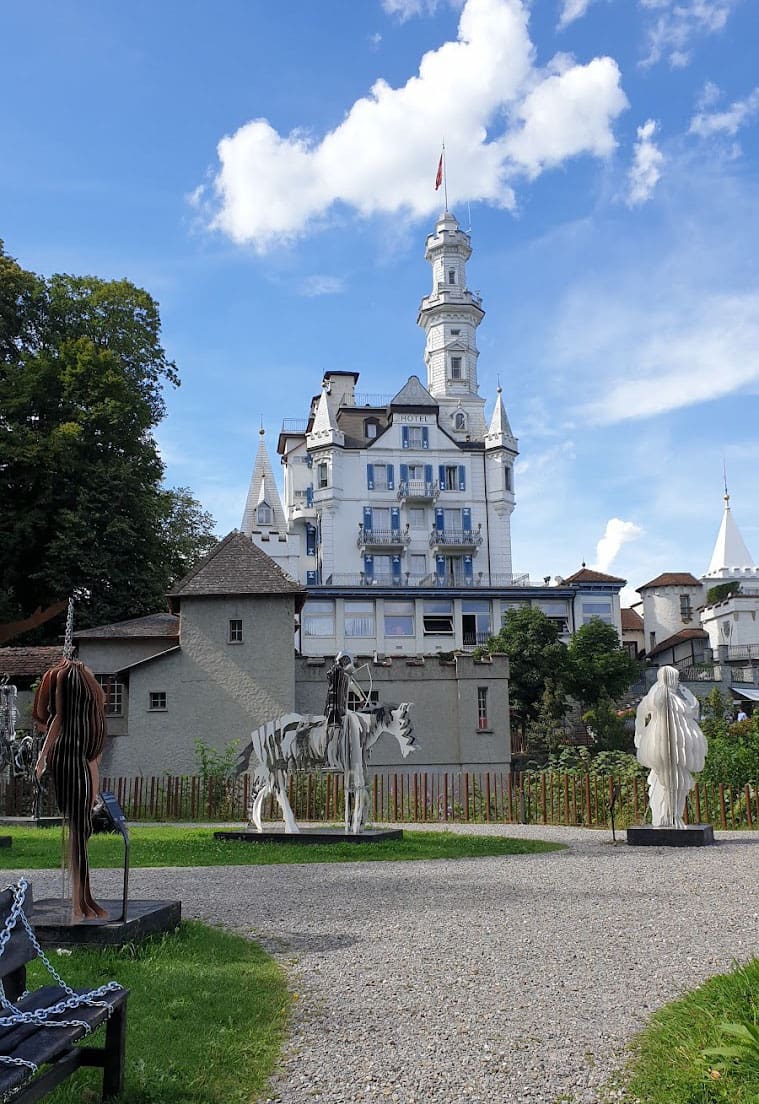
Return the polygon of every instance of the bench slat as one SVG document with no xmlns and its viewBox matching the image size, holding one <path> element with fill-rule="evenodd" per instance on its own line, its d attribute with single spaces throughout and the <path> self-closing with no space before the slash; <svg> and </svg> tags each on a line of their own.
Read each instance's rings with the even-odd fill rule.
<svg viewBox="0 0 759 1104">
<path fill-rule="evenodd" d="M 26 932 L 19 919 L 12 930 L 9 941 L 0 957 L 0 977 L 4 977 L 37 957 L 30 943 Z M 7 889 L 0 892 L 0 923 L 4 923 L 11 912 L 14 896 L 12 889 Z M 25 897 L 24 910 L 27 917 L 31 916 L 33 907 L 33 900 L 32 887 L 28 886 Z"/>
</svg>

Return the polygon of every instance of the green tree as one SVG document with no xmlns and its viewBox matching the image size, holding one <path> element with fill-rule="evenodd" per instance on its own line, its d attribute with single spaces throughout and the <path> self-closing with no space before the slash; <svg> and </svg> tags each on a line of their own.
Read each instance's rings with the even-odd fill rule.
<svg viewBox="0 0 759 1104">
<path fill-rule="evenodd" d="M 563 685 L 566 691 L 586 709 L 596 709 L 604 699 L 617 700 L 634 682 L 638 674 L 637 666 L 620 644 L 619 636 L 613 626 L 605 623 L 598 618 L 594 618 L 578 629 L 568 646 Z"/>
<path fill-rule="evenodd" d="M 489 640 L 486 651 L 504 653 L 509 657 L 510 665 L 509 694 L 512 712 L 518 717 L 524 742 L 527 725 L 540 717 L 543 725 L 549 718 L 559 721 L 565 712 L 565 700 L 562 688 L 567 649 L 560 641 L 557 626 L 538 609 L 525 606 L 507 611 L 501 631 Z"/>
<path fill-rule="evenodd" d="M 165 411 L 162 386 L 179 382 L 176 369 L 161 346 L 158 306 L 148 293 L 126 281 L 104 281 L 91 277 L 54 276 L 48 282 L 26 272 L 0 249 L 0 434 L 0 542 L 4 550 L 0 572 L 0 617 L 9 619 L 74 593 L 80 598 L 76 621 L 79 627 L 137 616 L 163 606 L 166 589 L 205 540 L 212 522 L 184 488 L 170 492 L 162 488 L 163 467 L 152 432 Z M 51 623 L 47 632 L 54 635 L 60 627 Z"/>
</svg>

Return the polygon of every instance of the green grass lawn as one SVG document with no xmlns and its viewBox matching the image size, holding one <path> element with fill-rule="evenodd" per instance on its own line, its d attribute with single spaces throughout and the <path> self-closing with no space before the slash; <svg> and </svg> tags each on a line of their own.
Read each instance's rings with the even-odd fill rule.
<svg viewBox="0 0 759 1104">
<path fill-rule="evenodd" d="M 536 853 L 564 849 L 561 844 L 496 836 L 471 836 L 445 832 L 416 832 L 404 830 L 404 840 L 369 844 L 360 844 L 341 842 L 299 846 L 288 843 L 254 843 L 214 840 L 214 828 L 203 828 L 172 826 L 150 827 L 132 826 L 130 830 L 131 844 L 130 862 L 133 867 L 193 867 L 223 865 L 259 865 L 294 863 L 416 860 L 445 858 L 449 859 Z M 52 869 L 61 866 L 61 829 L 14 828 L 6 831 L 13 837 L 12 847 L 0 850 L 0 870 Z M 123 862 L 123 844 L 120 837 L 113 835 L 98 835 L 91 838 L 89 850 L 92 868 L 119 867 Z"/>
<path fill-rule="evenodd" d="M 51 953 L 52 962 L 67 982 L 78 988 L 93 988 L 113 979 L 130 989 L 127 1015 L 126 1084 L 119 1104 L 248 1104 L 261 1094 L 277 1060 L 284 1037 L 290 999 L 282 970 L 255 943 L 196 922 L 185 922 L 176 933 L 112 950 L 74 951 L 70 956 Z M 93 1104 L 100 1099 L 101 1071 L 80 1069 L 48 1098 L 53 1104 Z M 30 990 L 47 982 L 48 974 L 37 961 L 29 965 L 28 982 Z M 93 1039 L 102 1046 L 103 1028 Z"/>
<path fill-rule="evenodd" d="M 634 1056 L 628 1071 L 625 1100 L 642 1104 L 759 1104 L 759 1042 L 744 1049 L 742 1058 L 722 1058 L 702 1053 L 707 1049 L 733 1046 L 735 1042 L 721 1031 L 725 1023 L 759 1024 L 759 958 L 726 974 L 714 977 L 693 992 L 659 1010 L 634 1045 Z"/>
</svg>

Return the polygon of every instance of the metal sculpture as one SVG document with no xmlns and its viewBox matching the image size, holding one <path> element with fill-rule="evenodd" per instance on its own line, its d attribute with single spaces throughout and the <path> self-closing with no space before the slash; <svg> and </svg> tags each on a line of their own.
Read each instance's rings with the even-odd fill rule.
<svg viewBox="0 0 759 1104">
<path fill-rule="evenodd" d="M 695 784 L 693 775 L 703 769 L 708 745 L 698 723 L 700 703 L 688 689 L 679 685 L 679 673 L 674 667 L 664 666 L 658 669 L 656 683 L 639 704 L 636 715 L 635 742 L 638 760 L 649 769 L 648 782 L 653 827 L 685 828 L 683 814 L 688 793 Z"/>
<path fill-rule="evenodd" d="M 328 674 L 327 710 L 325 715 L 286 714 L 261 726 L 252 733 L 250 741 L 238 757 L 236 768 L 238 774 L 251 770 L 252 778 L 248 809 L 250 825 L 262 832 L 262 806 L 266 796 L 273 795 L 282 812 L 286 833 L 295 833 L 299 831 L 287 794 L 287 778 L 290 771 L 315 769 L 339 771 L 343 772 L 345 798 L 344 821 L 346 833 L 360 834 L 365 826 L 369 806 L 367 776 L 369 754 L 381 736 L 386 733 L 396 738 L 404 759 L 415 747 L 409 702 L 398 705 L 372 704 L 353 678 L 354 668 L 350 657 L 340 652 Z M 346 706 L 351 692 L 363 703 L 362 708 L 352 710 Z"/>
</svg>

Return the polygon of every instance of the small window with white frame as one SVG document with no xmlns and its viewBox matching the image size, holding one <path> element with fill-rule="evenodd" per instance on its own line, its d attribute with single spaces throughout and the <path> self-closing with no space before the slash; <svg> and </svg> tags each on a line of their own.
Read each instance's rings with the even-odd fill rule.
<svg viewBox="0 0 759 1104">
<path fill-rule="evenodd" d="M 463 378 L 462 356 L 452 356 L 450 363 L 450 375 L 452 380 L 457 381 Z"/>
<path fill-rule="evenodd" d="M 335 609 L 333 600 L 323 600 L 319 601 L 309 601 L 305 604 L 301 618 L 302 629 L 304 637 L 332 637 L 335 633 Z"/>
<path fill-rule="evenodd" d="M 423 427 L 420 425 L 410 425 L 408 428 L 408 447 L 411 449 L 423 449 Z"/>
<path fill-rule="evenodd" d="M 344 632 L 346 637 L 353 638 L 373 639 L 376 635 L 376 617 L 374 601 L 354 601 L 346 600 L 344 604 Z"/>
<path fill-rule="evenodd" d="M 427 528 L 426 513 L 424 507 L 410 507 L 408 510 L 408 516 L 410 528 L 422 530 Z"/>
<path fill-rule="evenodd" d="M 106 675 L 97 675 L 96 678 L 103 691 L 104 697 L 104 711 L 106 716 L 121 716 L 123 712 L 123 685 L 118 679 L 116 675 L 110 674 Z"/>
<path fill-rule="evenodd" d="M 148 711 L 167 711 L 167 693 L 164 691 L 149 691 Z"/>
<path fill-rule="evenodd" d="M 273 511 L 271 506 L 264 500 L 257 506 L 257 523 L 260 525 L 271 525 L 273 521 Z"/>
<path fill-rule="evenodd" d="M 455 285 L 456 281 L 456 274 L 455 269 L 448 269 L 448 285 Z"/>
<path fill-rule="evenodd" d="M 410 553 L 409 560 L 410 576 L 415 579 L 423 578 L 427 572 L 427 558 L 425 553 Z"/>
<path fill-rule="evenodd" d="M 328 466 L 327 462 L 323 461 L 317 465 L 317 487 L 322 490 L 328 486 Z"/>
<path fill-rule="evenodd" d="M 477 687 L 477 726 L 479 730 L 487 730 L 490 728 L 488 716 L 488 687 Z"/>
<path fill-rule="evenodd" d="M 425 634 L 442 634 L 449 635 L 453 634 L 453 603 L 449 600 L 425 600 L 423 606 L 423 628 Z"/>
<path fill-rule="evenodd" d="M 377 463 L 373 465 L 374 477 L 374 489 L 378 491 L 383 491 L 388 489 L 388 465 L 383 463 Z"/>
<path fill-rule="evenodd" d="M 243 623 L 242 619 L 230 619 L 228 629 L 228 643 L 233 644 L 239 644 L 243 643 Z"/>
<path fill-rule="evenodd" d="M 454 427 L 456 431 L 464 431 L 466 428 L 466 415 L 461 411 L 456 411 L 454 418 Z"/>
<path fill-rule="evenodd" d="M 510 492 L 513 490 L 512 479 L 512 470 L 510 466 L 506 465 L 504 468 L 504 484 L 505 490 Z"/>
</svg>

